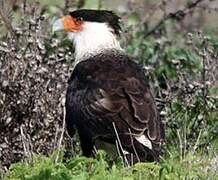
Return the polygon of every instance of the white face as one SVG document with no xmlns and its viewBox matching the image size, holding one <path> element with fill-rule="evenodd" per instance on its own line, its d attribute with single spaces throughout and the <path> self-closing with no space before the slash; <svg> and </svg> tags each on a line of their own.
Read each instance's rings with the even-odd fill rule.
<svg viewBox="0 0 218 180">
<path fill-rule="evenodd" d="M 64 29 L 68 32 L 68 37 L 72 40 L 75 46 L 75 51 L 76 61 L 79 61 L 78 62 L 96 54 L 100 53 L 105 50 L 114 49 L 122 50 L 116 36 L 113 31 L 108 25 L 107 23 L 89 22 L 83 21 L 77 22 L 73 22 L 73 23 L 68 19 L 70 19 L 69 15 L 66 23 L 65 19 L 59 20 L 54 23 L 53 29 L 56 30 Z"/>
<path fill-rule="evenodd" d="M 99 53 L 102 51 L 110 49 L 117 49 L 121 50 L 120 44 L 119 43 L 116 38 L 116 36 L 108 26 L 106 23 L 88 22 L 84 22 L 83 29 L 82 31 L 78 32 L 68 32 L 68 34 L 69 38 L 73 40 L 75 47 L 76 59 L 83 59 L 88 57 Z"/>
</svg>

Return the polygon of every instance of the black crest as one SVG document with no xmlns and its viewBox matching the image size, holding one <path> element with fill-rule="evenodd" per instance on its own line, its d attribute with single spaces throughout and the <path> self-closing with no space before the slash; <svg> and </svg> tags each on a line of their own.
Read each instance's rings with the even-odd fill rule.
<svg viewBox="0 0 218 180">
<path fill-rule="evenodd" d="M 94 22 L 102 22 L 108 23 L 110 27 L 114 30 L 115 34 L 120 35 L 121 28 L 120 25 L 120 17 L 116 15 L 116 14 L 111 11 L 103 10 L 95 10 L 81 9 L 79 10 L 75 10 L 77 11 L 70 12 L 70 15 L 75 18 L 81 18 L 85 21 Z"/>
</svg>

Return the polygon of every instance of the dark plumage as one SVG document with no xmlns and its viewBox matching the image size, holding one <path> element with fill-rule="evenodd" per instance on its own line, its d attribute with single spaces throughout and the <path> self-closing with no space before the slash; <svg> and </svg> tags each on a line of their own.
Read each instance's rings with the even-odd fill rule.
<svg viewBox="0 0 218 180">
<path fill-rule="evenodd" d="M 94 22 L 108 23 L 109 26 L 114 30 L 115 34 L 120 35 L 121 28 L 120 25 L 120 17 L 115 14 L 111 11 L 103 10 L 96 10 L 80 9 L 81 10 L 77 10 L 69 13 L 74 18 L 81 18 L 85 21 Z"/>
<path fill-rule="evenodd" d="M 66 98 L 66 116 L 67 130 L 72 137 L 75 128 L 77 128 L 80 137 L 83 154 L 86 156 L 92 156 L 93 148 L 96 139 L 100 139 L 106 142 L 114 144 L 117 139 L 113 125 L 114 122 L 122 144 L 123 149 L 133 154 L 134 156 L 134 162 L 137 162 L 137 154 L 139 157 L 140 161 L 158 161 L 160 153 L 160 145 L 164 137 L 164 130 L 158 114 L 154 99 L 149 89 L 148 82 L 145 76 L 142 68 L 126 55 L 118 51 L 111 50 L 94 56 L 77 64 L 69 80 L 69 85 Z M 137 141 L 137 140 L 130 135 L 130 130 L 133 136 L 139 136 L 144 135 L 152 142 L 152 149 L 150 149 Z M 127 155 L 127 159 L 130 159 L 130 155 Z"/>
</svg>

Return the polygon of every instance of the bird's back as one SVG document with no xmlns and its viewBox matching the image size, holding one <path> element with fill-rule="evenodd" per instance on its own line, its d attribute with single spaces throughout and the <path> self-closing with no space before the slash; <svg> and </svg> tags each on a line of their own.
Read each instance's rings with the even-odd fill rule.
<svg viewBox="0 0 218 180">
<path fill-rule="evenodd" d="M 164 137 L 164 131 L 156 107 L 154 99 L 149 89 L 148 82 L 145 76 L 142 68 L 129 57 L 123 53 L 113 51 L 102 54 L 99 54 L 77 64 L 70 78 L 66 99 L 66 121 L 69 134 L 73 134 L 73 129 L 77 127 L 81 139 L 86 139 L 92 141 L 93 145 L 96 138 L 100 138 L 104 141 L 112 143 L 115 143 L 118 135 L 125 150 L 132 153 L 133 151 L 133 146 L 137 146 L 138 153 L 143 155 L 147 152 L 147 156 L 146 160 L 157 160 L 160 153 L 160 144 Z"/>
</svg>

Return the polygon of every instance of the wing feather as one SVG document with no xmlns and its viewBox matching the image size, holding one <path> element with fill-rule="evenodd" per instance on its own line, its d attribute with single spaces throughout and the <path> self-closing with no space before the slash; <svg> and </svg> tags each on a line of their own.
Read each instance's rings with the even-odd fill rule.
<svg viewBox="0 0 218 180">
<path fill-rule="evenodd" d="M 115 122 L 115 124 L 124 124 L 120 126 L 122 129 L 126 129 L 126 133 L 129 133 L 128 128 L 130 128 L 132 133 L 138 136 L 147 133 L 146 136 L 151 140 L 156 140 L 157 137 L 159 137 L 158 133 L 159 129 L 157 121 L 158 121 L 158 115 L 155 106 L 153 98 L 148 88 L 142 84 L 137 83 L 139 82 L 134 83 L 132 78 L 130 84 L 128 81 L 128 77 L 119 83 L 119 88 L 113 89 L 104 89 L 104 87 L 97 88 L 91 89 L 93 90 L 88 92 L 93 95 L 86 95 L 89 97 L 87 103 L 86 107 L 91 114 L 96 117 L 98 115 L 106 119 L 105 124 L 106 126 L 110 123 Z M 111 83 L 107 80 L 106 78 L 105 83 Z M 112 116 L 115 114 L 119 114 L 119 116 Z M 108 120 L 108 117 L 105 116 L 110 116 L 110 120 Z M 142 92 L 140 92 L 142 88 L 144 88 Z M 135 92 L 132 90 L 135 89 Z M 103 135 L 105 132 L 102 132 Z M 134 80 L 138 81 L 137 79 Z M 116 80 L 119 81 L 119 79 Z"/>
<path fill-rule="evenodd" d="M 158 143 L 160 142 L 164 135 L 163 129 L 157 110 L 154 99 L 147 84 L 143 71 L 136 63 L 124 58 L 122 60 L 122 66 L 118 65 L 119 62 L 112 59 L 101 60 L 103 59 L 95 59 L 98 63 L 91 60 L 84 61 L 78 64 L 71 78 L 71 83 L 75 86 L 72 91 L 76 89 L 72 104 L 77 107 L 72 108 L 75 114 L 81 114 L 87 127 L 93 127 L 93 133 L 97 136 L 104 136 L 108 135 L 115 136 L 112 123 L 115 123 L 119 133 L 129 134 L 129 128 L 135 137 L 139 137 L 143 135 L 153 142 L 158 148 Z M 77 79 L 79 82 L 73 82 L 73 79 Z"/>
</svg>

